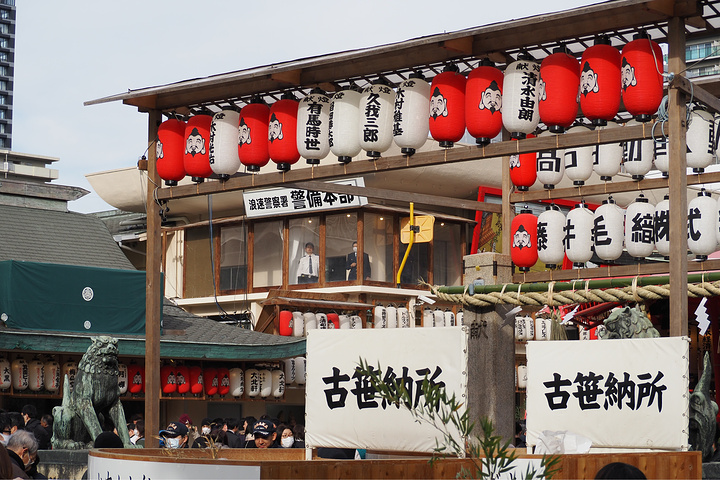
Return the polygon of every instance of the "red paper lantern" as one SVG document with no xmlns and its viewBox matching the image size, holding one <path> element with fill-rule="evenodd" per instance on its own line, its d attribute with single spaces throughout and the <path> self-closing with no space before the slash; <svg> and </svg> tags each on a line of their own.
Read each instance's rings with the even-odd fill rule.
<svg viewBox="0 0 720 480">
<path fill-rule="evenodd" d="M 216 368 L 209 367 L 204 369 L 203 374 L 203 379 L 205 390 L 206 395 L 215 395 L 218 393 L 219 385 L 219 379 L 218 372 Z"/>
<path fill-rule="evenodd" d="M 330 328 L 339 329 L 340 327 L 340 323 L 339 314 L 335 313 L 329 313 L 327 314 L 328 326 Z"/>
<path fill-rule="evenodd" d="M 545 123 L 552 133 L 563 133 L 575 120 L 578 112 L 577 93 L 580 81 L 580 67 L 576 58 L 568 54 L 566 48 L 560 47 L 542 61 L 540 68 L 541 84 L 541 91 L 539 105 L 540 120 Z"/>
<path fill-rule="evenodd" d="M 287 310 L 281 310 L 279 317 L 279 331 L 280 335 L 285 336 L 292 336 L 293 330 L 293 319 L 292 312 Z"/>
<path fill-rule="evenodd" d="M 536 263 L 538 258 L 537 245 L 537 218 L 532 214 L 530 210 L 522 210 L 521 213 L 514 218 L 511 224 L 512 245 L 511 246 L 511 258 L 514 264 L 519 267 L 520 271 L 526 272 Z"/>
<path fill-rule="evenodd" d="M 230 390 L 230 374 L 229 369 L 222 367 L 217 369 L 219 382 L 218 391 L 218 395 L 224 396 L 228 394 Z"/>
<path fill-rule="evenodd" d="M 257 172 L 270 161 L 268 149 L 268 134 L 269 114 L 270 108 L 260 98 L 254 98 L 252 102 L 241 109 L 239 123 L 238 154 L 241 162 L 246 168 L 248 172 Z"/>
<path fill-rule="evenodd" d="M 190 372 L 188 366 L 177 366 L 176 369 L 176 375 L 177 393 L 181 394 L 185 394 L 189 392 L 190 388 Z"/>
<path fill-rule="evenodd" d="M 464 75 L 460 74 L 456 65 L 450 64 L 445 67 L 444 71 L 434 78 L 431 85 L 430 116 L 429 127 L 431 135 L 444 148 L 451 148 L 453 144 L 461 139 L 465 132 L 465 93 L 466 79 Z"/>
<path fill-rule="evenodd" d="M 608 121 L 613 119 L 619 110 L 620 102 L 621 78 L 620 70 L 621 60 L 620 52 L 615 48 L 611 46 L 608 37 L 604 36 L 597 37 L 593 46 L 586 49 L 582 56 L 581 65 L 580 90 L 579 89 L 580 104 L 583 114 L 596 125 L 603 125 Z"/>
<path fill-rule="evenodd" d="M 163 393 L 168 394 L 175 393 L 177 389 L 176 371 L 174 366 L 170 365 L 165 365 L 161 367 L 160 375 L 160 379 Z"/>
<path fill-rule="evenodd" d="M 156 144 L 156 166 L 158 174 L 165 182 L 166 186 L 175 186 L 179 180 L 182 180 L 186 174 L 184 165 L 185 131 L 186 126 L 185 122 L 172 118 L 163 122 L 158 129 L 158 140 Z"/>
<path fill-rule="evenodd" d="M 468 133 L 476 138 L 477 145 L 485 145 L 490 143 L 491 139 L 499 134 L 503 126 L 501 109 L 502 105 L 502 97 L 503 75 L 502 71 L 496 68 L 490 60 L 484 59 L 479 66 L 471 71 L 467 79 L 465 99 L 465 117 Z"/>
<path fill-rule="evenodd" d="M 526 191 L 535 183 L 537 176 L 537 152 L 529 152 L 531 153 L 515 154 L 510 156 L 510 179 L 519 191 Z M 532 138 L 536 135 L 528 134 L 526 138 Z"/>
<path fill-rule="evenodd" d="M 270 108 L 270 112 L 268 138 L 268 150 L 271 160 L 277 164 L 277 169 L 283 171 L 287 171 L 299 160 L 300 156 L 297 146 L 297 116 L 299 103 L 291 94 L 287 93 L 282 96 L 282 99 L 274 103 Z"/>
<path fill-rule="evenodd" d="M 204 385 L 203 370 L 198 366 L 191 367 L 189 372 L 190 376 L 190 392 L 195 395 L 199 395 L 202 394 Z"/>
<path fill-rule="evenodd" d="M 129 387 L 128 389 L 131 394 L 137 394 L 145 392 L 145 371 L 143 365 L 133 364 L 129 364 L 128 369 Z"/>
<path fill-rule="evenodd" d="M 624 105 L 628 112 L 634 116 L 637 121 L 646 122 L 650 120 L 652 115 L 658 110 L 663 97 L 663 55 L 659 45 L 650 39 L 648 35 L 643 32 L 634 36 L 634 40 L 625 45 L 622 51 L 621 63 L 622 95 Z"/>
<path fill-rule="evenodd" d="M 185 134 L 184 167 L 187 174 L 192 176 L 192 181 L 198 183 L 202 182 L 213 173 L 209 161 L 210 131 L 212 120 L 212 115 L 199 114 L 189 118 L 185 128 Z"/>
</svg>

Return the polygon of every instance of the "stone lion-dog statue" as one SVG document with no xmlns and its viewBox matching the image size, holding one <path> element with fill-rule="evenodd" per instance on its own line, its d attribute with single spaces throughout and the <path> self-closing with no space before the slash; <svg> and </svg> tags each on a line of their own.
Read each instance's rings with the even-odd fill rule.
<svg viewBox="0 0 720 480">
<path fill-rule="evenodd" d="M 52 409 L 54 419 L 52 443 L 52 449 L 83 449 L 92 448 L 97 437 L 103 431 L 101 423 L 105 418 L 111 418 L 126 449 L 136 447 L 130 442 L 125 415 L 119 398 L 120 394 L 118 383 L 118 354 L 117 339 L 107 336 L 91 337 L 92 343 L 80 361 L 73 388 L 70 388 L 68 376 L 64 376 L 62 405 Z"/>
</svg>

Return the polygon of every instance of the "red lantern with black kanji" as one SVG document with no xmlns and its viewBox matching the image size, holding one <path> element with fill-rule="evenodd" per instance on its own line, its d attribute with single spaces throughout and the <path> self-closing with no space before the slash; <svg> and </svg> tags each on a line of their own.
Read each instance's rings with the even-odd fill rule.
<svg viewBox="0 0 720 480">
<path fill-rule="evenodd" d="M 520 271 L 527 272 L 536 263 L 538 258 L 537 243 L 537 217 L 534 216 L 529 209 L 523 209 L 520 214 L 514 217 L 511 226 L 512 243 L 511 246 L 511 258 L 513 263 L 518 267 Z"/>
<path fill-rule="evenodd" d="M 190 372 L 188 367 L 182 365 L 176 367 L 176 375 L 177 393 L 182 394 L 187 394 L 190 390 Z"/>
<path fill-rule="evenodd" d="M 502 128 L 502 97 L 503 75 L 502 71 L 495 67 L 494 63 L 487 59 L 483 59 L 479 65 L 469 73 L 467 78 L 465 98 L 465 117 L 468 133 L 475 138 L 478 145 L 484 145 L 489 144 L 491 140 L 499 134 Z"/>
<path fill-rule="evenodd" d="M 581 108 L 584 115 L 596 125 L 605 125 L 607 121 L 612 120 L 618 112 L 620 104 L 621 80 L 620 66 L 621 62 L 621 56 L 619 51 L 611 45 L 607 36 L 598 36 L 595 41 L 594 45 L 585 50 L 582 56 L 580 64 L 581 68 L 580 86 L 579 95 Z"/>
<path fill-rule="evenodd" d="M 339 329 L 340 327 L 340 323 L 339 314 L 335 313 L 329 313 L 327 314 L 328 326 L 330 328 Z"/>
<path fill-rule="evenodd" d="M 529 152 L 531 153 L 514 154 L 510 156 L 510 164 L 509 169 L 511 182 L 516 186 L 519 191 L 526 191 L 535 183 L 537 176 L 537 152 Z M 534 138 L 534 135 L 528 133 L 527 138 Z"/>
<path fill-rule="evenodd" d="M 202 182 L 213 173 L 209 160 L 210 132 L 213 115 L 199 114 L 189 118 L 185 128 L 185 133 L 184 168 L 186 173 L 192 176 L 192 181 L 198 183 Z"/>
<path fill-rule="evenodd" d="M 297 146 L 297 120 L 299 103 L 291 94 L 287 93 L 282 96 L 282 99 L 274 103 L 270 108 L 270 113 L 268 131 L 268 150 L 271 160 L 277 164 L 277 169 L 283 171 L 287 171 L 299 160 L 300 156 Z"/>
<path fill-rule="evenodd" d="M 465 95 L 466 79 L 464 75 L 460 74 L 456 65 L 450 64 L 445 67 L 443 72 L 436 76 L 433 80 L 431 86 L 430 112 L 429 129 L 432 137 L 439 142 L 440 147 L 449 148 L 463 137 L 465 130 Z"/>
<path fill-rule="evenodd" d="M 199 395 L 203 393 L 204 382 L 203 371 L 201 367 L 197 366 L 193 366 L 189 368 L 190 388 L 190 392 L 195 395 Z"/>
<path fill-rule="evenodd" d="M 156 167 L 159 177 L 164 180 L 167 186 L 176 186 L 178 181 L 184 178 L 186 174 L 184 165 L 185 131 L 186 126 L 185 122 L 174 118 L 170 118 L 162 123 L 158 128 L 158 140 L 156 144 Z"/>
<path fill-rule="evenodd" d="M 134 364 L 130 364 L 128 367 L 128 382 L 129 384 L 128 389 L 131 394 L 136 394 L 143 393 L 145 389 L 145 370 L 142 365 Z"/>
<path fill-rule="evenodd" d="M 217 369 L 218 375 L 219 384 L 218 389 L 218 394 L 222 396 L 227 395 L 230 391 L 230 372 L 228 368 L 221 367 Z"/>
<path fill-rule="evenodd" d="M 174 365 L 165 365 L 161 367 L 160 374 L 160 378 L 162 390 L 163 394 L 168 394 L 175 393 L 177 389 L 176 371 Z"/>
<path fill-rule="evenodd" d="M 279 317 L 279 331 L 280 335 L 285 336 L 292 336 L 293 330 L 293 316 L 291 311 L 285 310 L 281 310 Z"/>
<path fill-rule="evenodd" d="M 203 374 L 203 379 L 205 391 L 206 395 L 215 395 L 218 393 L 219 385 L 219 380 L 217 368 L 209 367 L 204 369 Z"/>
<path fill-rule="evenodd" d="M 257 172 L 270 161 L 268 149 L 268 128 L 270 113 L 270 108 L 261 98 L 254 98 L 252 102 L 241 109 L 239 123 L 238 146 L 238 155 L 242 164 L 245 166 L 248 172 Z"/>
<path fill-rule="evenodd" d="M 575 120 L 578 112 L 577 93 L 580 81 L 580 67 L 577 59 L 568 53 L 566 47 L 560 47 L 542 61 L 540 68 L 541 86 L 539 105 L 539 113 L 541 121 L 546 124 L 551 133 L 563 133 Z"/>
<path fill-rule="evenodd" d="M 634 36 L 634 40 L 625 45 L 622 51 L 621 64 L 622 97 L 624 105 L 628 112 L 634 116 L 637 121 L 646 122 L 650 120 L 653 114 L 657 112 L 663 97 L 663 55 L 659 45 L 650 39 L 646 33 L 641 33 Z"/>
</svg>

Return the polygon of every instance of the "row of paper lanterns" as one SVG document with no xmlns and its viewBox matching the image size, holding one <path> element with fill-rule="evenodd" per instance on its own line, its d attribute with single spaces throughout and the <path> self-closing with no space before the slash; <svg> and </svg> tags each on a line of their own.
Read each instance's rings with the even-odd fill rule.
<svg viewBox="0 0 720 480">
<path fill-rule="evenodd" d="M 427 141 L 429 135 L 443 147 L 450 147 L 468 131 L 482 145 L 489 143 L 505 126 L 513 138 L 522 138 L 534 132 L 541 120 L 553 133 L 561 133 L 575 122 L 579 103 L 584 115 L 596 125 L 604 125 L 615 118 L 619 110 L 621 91 L 626 109 L 640 121 L 648 121 L 657 110 L 663 96 L 662 53 L 658 44 L 643 35 L 625 45 L 621 52 L 610 45 L 607 37 L 598 37 L 594 45 L 585 50 L 579 62 L 564 49 L 559 49 L 539 63 L 523 53 L 502 72 L 489 61 L 484 61 L 466 77 L 450 64 L 428 84 L 419 73 L 401 83 L 396 90 L 381 82 L 367 86 L 360 92 L 353 89 L 342 90 L 331 97 L 316 89 L 299 101 L 288 94 L 270 106 L 258 99 L 240 109 L 226 109 L 214 114 L 201 114 L 190 117 L 186 122 L 173 117 L 160 124 L 156 151 L 158 174 L 171 186 L 188 175 L 198 183 L 214 173 L 222 179 L 234 174 L 243 166 L 250 172 L 256 172 L 272 160 L 280 171 L 286 171 L 303 156 L 309 164 L 317 164 L 331 152 L 344 164 L 364 150 L 370 158 L 378 158 L 395 143 L 404 154 L 411 155 Z"/>
<path fill-rule="evenodd" d="M 442 327 L 459 326 L 463 325 L 463 311 L 459 310 L 456 316 L 450 309 L 443 310 L 439 308 L 434 309 L 426 308 L 423 311 L 423 327 L 427 328 L 438 327 Z"/>
<path fill-rule="evenodd" d="M 285 336 L 294 336 L 299 337 L 306 336 L 309 330 L 320 329 L 362 329 L 362 318 L 358 315 L 348 315 L 344 314 L 317 312 L 308 312 L 281 310 L 279 318 L 279 334 Z"/>
<path fill-rule="evenodd" d="M 654 207 L 641 193 L 626 209 L 620 208 L 610 196 L 593 212 L 583 202 L 564 215 L 554 203 L 550 205 L 537 217 L 528 210 L 523 210 L 513 220 L 511 226 L 512 243 L 511 256 L 513 263 L 523 271 L 529 270 L 539 259 L 550 269 L 562 263 L 565 255 L 576 267 L 582 266 L 596 254 L 600 259 L 608 262 L 618 259 L 625 249 L 632 257 L 644 258 L 656 251 L 666 257 L 670 255 L 669 231 L 671 227 L 669 221 L 670 204 L 668 195 Z M 720 205 L 703 189 L 688 203 L 687 226 L 689 250 L 700 260 L 704 260 L 712 253 L 718 250 L 720 243 Z"/>
<path fill-rule="evenodd" d="M 47 391 L 53 393 L 60 390 L 62 375 L 66 374 L 74 380 L 78 365 L 73 362 L 68 362 L 61 367 L 59 363 L 53 360 L 44 362 L 37 358 L 29 361 L 19 357 L 11 362 L 4 357 L 0 357 L 0 390 L 6 390 L 11 387 L 16 391 L 22 391 L 29 390 L 34 392 Z"/>
<path fill-rule="evenodd" d="M 532 340 L 539 341 L 545 341 L 550 340 L 551 336 L 552 323 L 552 319 L 538 316 L 534 320 L 531 316 L 515 316 L 515 339 L 518 341 L 528 341 Z M 593 340 L 597 339 L 597 328 L 605 328 L 603 327 L 597 327 L 590 329 L 585 328 L 578 324 L 579 332 L 579 340 Z"/>
</svg>

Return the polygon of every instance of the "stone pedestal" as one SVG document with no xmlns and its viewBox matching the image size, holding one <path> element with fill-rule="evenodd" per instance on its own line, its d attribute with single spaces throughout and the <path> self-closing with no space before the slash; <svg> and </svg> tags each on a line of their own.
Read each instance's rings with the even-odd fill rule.
<svg viewBox="0 0 720 480">
<path fill-rule="evenodd" d="M 495 432 L 505 440 L 514 441 L 515 427 L 514 413 L 515 409 L 515 358 L 514 319 L 506 319 L 504 314 L 510 307 L 490 307 L 481 308 L 464 306 L 463 324 L 470 326 L 468 369 L 468 405 L 472 419 L 476 423 L 479 434 L 479 418 L 488 417 L 495 427 Z M 511 283 L 512 270 L 510 256 L 496 253 L 480 253 L 464 257 L 464 285 L 481 278 L 486 285 Z"/>
</svg>

